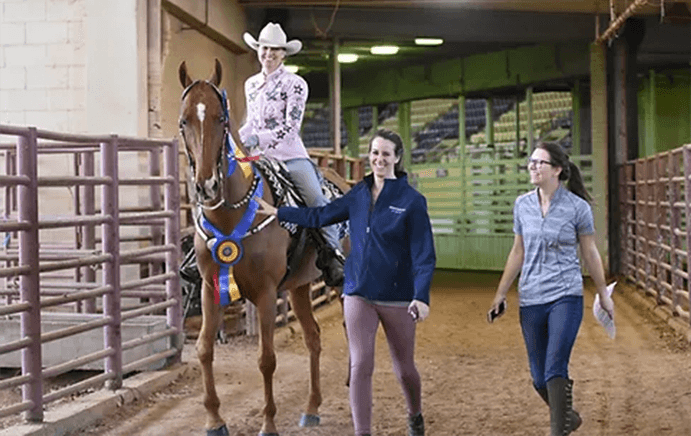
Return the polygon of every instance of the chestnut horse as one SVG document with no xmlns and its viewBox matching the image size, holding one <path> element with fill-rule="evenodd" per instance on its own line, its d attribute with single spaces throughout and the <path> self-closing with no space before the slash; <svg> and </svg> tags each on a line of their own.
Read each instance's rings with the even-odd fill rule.
<svg viewBox="0 0 691 436">
<path fill-rule="evenodd" d="M 183 88 L 179 122 L 180 131 L 191 169 L 196 200 L 196 212 L 206 225 L 215 228 L 216 238 L 210 238 L 198 224 L 195 239 L 197 264 L 203 280 L 201 293 L 203 322 L 196 347 L 202 371 L 204 394 L 203 402 L 207 413 L 205 426 L 207 436 L 229 435 L 226 424 L 219 413 L 220 402 L 215 387 L 213 368 L 214 343 L 222 313 L 215 284 L 224 272 L 234 278 L 241 296 L 256 305 L 260 326 L 258 367 L 263 376 L 265 404 L 260 436 L 278 435 L 274 419 L 276 412 L 273 391 L 273 376 L 276 366 L 274 335 L 278 286 L 289 290 L 292 308 L 303 329 L 306 346 L 310 355 L 310 373 L 309 394 L 300 427 L 319 425 L 318 409 L 322 401 L 320 386 L 319 363 L 321 348 L 319 327 L 313 315 L 310 294 L 310 283 L 322 274 L 315 266 L 316 250 L 310 246 L 298 266 L 284 279 L 287 269 L 287 253 L 291 240 L 288 232 L 273 219 L 255 215 L 257 204 L 253 199 L 257 194 L 273 204 L 272 196 L 264 178 L 246 158 L 248 154 L 242 146 L 233 140 L 236 134 L 231 135 L 225 92 L 218 90 L 223 71 L 217 59 L 214 72 L 208 80 L 191 80 L 183 61 L 179 68 L 179 78 Z"/>
</svg>

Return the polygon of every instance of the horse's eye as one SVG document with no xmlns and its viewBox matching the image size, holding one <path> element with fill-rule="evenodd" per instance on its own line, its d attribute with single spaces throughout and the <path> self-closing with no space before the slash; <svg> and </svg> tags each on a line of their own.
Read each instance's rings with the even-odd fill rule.
<svg viewBox="0 0 691 436">
<path fill-rule="evenodd" d="M 179 122 L 179 128 L 181 129 L 185 127 L 187 122 L 185 119 L 181 119 Z"/>
</svg>

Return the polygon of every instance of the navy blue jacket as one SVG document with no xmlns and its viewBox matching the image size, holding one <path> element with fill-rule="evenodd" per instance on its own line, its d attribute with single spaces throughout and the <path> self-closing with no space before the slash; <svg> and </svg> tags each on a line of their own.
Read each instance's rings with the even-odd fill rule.
<svg viewBox="0 0 691 436">
<path fill-rule="evenodd" d="M 343 196 L 322 207 L 278 208 L 278 220 L 295 223 L 304 227 L 319 228 L 349 219 L 351 244 L 351 250 L 345 263 L 343 292 L 347 295 L 357 295 L 373 301 L 406 302 L 416 299 L 429 304 L 429 290 L 436 262 L 431 225 L 424 196 L 409 185 L 405 174 L 395 179 L 385 179 L 384 186 L 373 207 L 371 191 L 374 176 L 370 174 Z"/>
</svg>

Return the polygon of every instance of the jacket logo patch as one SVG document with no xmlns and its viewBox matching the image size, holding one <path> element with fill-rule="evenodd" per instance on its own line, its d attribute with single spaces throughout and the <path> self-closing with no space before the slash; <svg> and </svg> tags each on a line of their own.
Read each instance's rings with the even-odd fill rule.
<svg viewBox="0 0 691 436">
<path fill-rule="evenodd" d="M 402 214 L 407 209 L 403 208 L 399 208 L 394 206 L 389 206 L 390 211 L 396 214 Z"/>
</svg>

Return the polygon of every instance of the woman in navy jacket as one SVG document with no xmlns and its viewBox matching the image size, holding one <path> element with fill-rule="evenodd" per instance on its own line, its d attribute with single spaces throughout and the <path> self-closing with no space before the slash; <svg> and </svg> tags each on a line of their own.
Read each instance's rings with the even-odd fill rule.
<svg viewBox="0 0 691 436">
<path fill-rule="evenodd" d="M 399 135 L 389 130 L 378 130 L 370 140 L 369 159 L 372 172 L 342 197 L 322 207 L 306 208 L 273 207 L 262 201 L 259 213 L 276 215 L 280 221 L 292 222 L 305 227 L 317 228 L 348 220 L 350 225 L 351 250 L 345 265 L 344 294 L 344 314 L 351 358 L 350 403 L 356 436 L 371 435 L 372 393 L 372 376 L 374 368 L 374 349 L 376 334 L 380 321 L 385 331 L 395 372 L 404 392 L 408 411 L 408 436 L 424 436 L 424 422 L 422 417 L 420 377 L 414 362 L 415 322 L 424 320 L 429 314 L 429 291 L 436 260 L 431 226 L 424 196 L 409 185 L 401 163 L 403 144 Z"/>
</svg>

